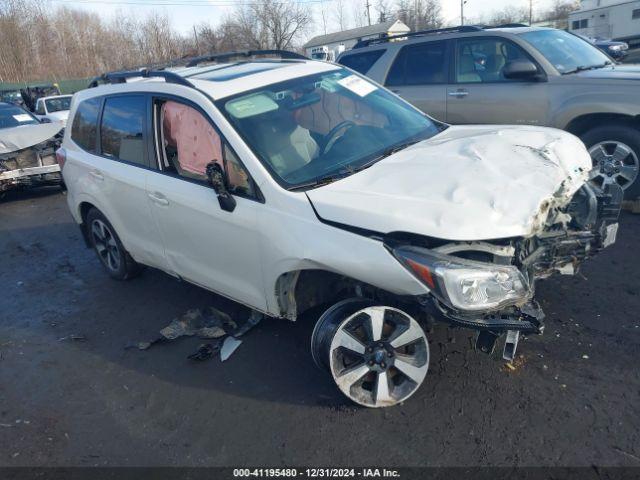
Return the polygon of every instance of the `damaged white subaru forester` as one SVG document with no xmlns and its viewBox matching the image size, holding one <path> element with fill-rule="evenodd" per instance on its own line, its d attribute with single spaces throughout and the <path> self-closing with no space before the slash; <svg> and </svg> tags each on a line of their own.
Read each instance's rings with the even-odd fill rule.
<svg viewBox="0 0 640 480">
<path fill-rule="evenodd" d="M 555 273 L 574 274 L 582 261 L 615 241 L 622 191 L 613 184 L 600 191 L 588 183 L 591 158 L 582 143 L 571 134 L 549 128 L 504 126 L 451 126 L 435 121 L 384 88 L 339 65 L 314 61 L 286 52 L 269 51 L 200 57 L 177 69 L 108 73 L 74 96 L 69 124 L 58 156 L 68 191 L 68 204 L 87 241 L 112 277 L 123 280 L 133 276 L 146 264 L 227 297 L 270 316 L 293 320 L 312 307 L 326 305 L 312 334 L 311 349 L 315 363 L 329 371 L 339 389 L 354 402 L 371 407 L 391 406 L 408 399 L 424 381 L 430 359 L 425 327 L 436 320 L 478 331 L 477 349 L 490 353 L 497 339 L 505 334 L 504 357 L 513 358 L 519 335 L 543 332 L 543 313 L 533 297 L 535 281 Z"/>
</svg>

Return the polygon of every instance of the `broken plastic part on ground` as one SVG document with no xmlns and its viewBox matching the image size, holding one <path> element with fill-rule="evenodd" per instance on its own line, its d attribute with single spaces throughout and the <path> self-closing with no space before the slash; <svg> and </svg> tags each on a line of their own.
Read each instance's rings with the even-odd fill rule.
<svg viewBox="0 0 640 480">
<path fill-rule="evenodd" d="M 202 361 L 207 360 L 211 358 L 219 352 L 222 346 L 222 339 L 216 339 L 216 341 L 212 343 L 201 344 L 197 351 L 187 357 L 190 360 Z"/>
<path fill-rule="evenodd" d="M 141 341 L 128 344 L 124 349 L 148 350 L 153 344 L 168 342 L 184 336 L 196 336 L 203 339 L 210 339 L 215 341 L 200 345 L 194 353 L 188 356 L 189 359 L 202 361 L 213 357 L 220 352 L 222 361 L 226 360 L 242 342 L 236 338 L 243 335 L 258 324 L 264 318 L 262 313 L 252 310 L 248 318 L 239 325 L 227 314 L 213 307 L 208 307 L 204 309 L 190 309 L 180 316 L 174 319 L 164 328 L 159 331 L 160 335 L 152 340 Z"/>
<path fill-rule="evenodd" d="M 225 338 L 220 354 L 221 361 L 226 361 L 231 355 L 239 346 L 242 342 L 242 341 L 230 336 Z"/>
</svg>

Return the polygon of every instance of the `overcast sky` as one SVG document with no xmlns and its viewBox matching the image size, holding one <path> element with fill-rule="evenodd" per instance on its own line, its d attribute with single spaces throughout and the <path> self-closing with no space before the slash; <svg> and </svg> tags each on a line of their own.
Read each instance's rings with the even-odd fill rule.
<svg viewBox="0 0 640 480">
<path fill-rule="evenodd" d="M 233 9 L 233 5 L 237 3 L 248 3 L 254 0 L 94 0 L 50 0 L 53 5 L 62 5 L 94 11 L 108 17 L 118 10 L 130 11 L 137 16 L 143 16 L 154 10 L 167 13 L 176 29 L 184 33 L 190 32 L 194 24 L 205 22 L 216 24 L 229 12 Z M 530 0 L 467 0 L 465 7 L 465 18 L 477 18 L 494 10 L 500 10 L 508 6 L 522 7 L 528 7 Z M 310 32 L 309 37 L 318 34 L 324 33 L 320 15 L 321 7 L 328 13 L 327 28 L 328 32 L 335 31 L 337 27 L 331 11 L 336 0 L 296 0 L 302 3 L 309 3 L 314 11 L 316 19 L 314 27 Z M 460 10 L 460 0 L 441 0 L 444 18 L 447 24 L 459 24 Z M 364 13 L 366 0 L 343 0 L 350 5 L 346 8 L 350 16 L 358 11 Z M 534 0 L 534 10 L 541 10 L 549 7 L 553 0 Z M 373 19 L 376 11 L 372 6 L 371 15 Z M 377 4 L 376 0 L 369 0 L 372 5 Z"/>
</svg>

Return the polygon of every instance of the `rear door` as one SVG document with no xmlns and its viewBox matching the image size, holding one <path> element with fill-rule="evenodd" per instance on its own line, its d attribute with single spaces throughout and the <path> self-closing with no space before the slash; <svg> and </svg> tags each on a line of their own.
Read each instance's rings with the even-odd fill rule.
<svg viewBox="0 0 640 480">
<path fill-rule="evenodd" d="M 546 125 L 549 112 L 548 82 L 525 80 L 514 80 L 505 78 L 502 70 L 512 60 L 525 59 L 535 62 L 523 49 L 510 40 L 500 37 L 475 36 L 455 40 L 454 69 L 454 83 L 447 88 L 447 113 L 446 122 L 454 124 L 503 124 Z"/>
<path fill-rule="evenodd" d="M 64 169 L 72 168 L 76 171 L 64 175 L 79 184 L 71 189 L 100 209 L 114 227 L 125 247 L 137 262 L 160 268 L 165 268 L 164 253 L 158 231 L 151 215 L 146 196 L 146 173 L 149 169 L 146 148 L 147 109 L 148 99 L 146 94 L 126 94 L 94 98 L 81 102 L 76 111 L 71 129 L 71 138 L 79 148 L 66 151 L 69 160 Z"/>
<path fill-rule="evenodd" d="M 441 121 L 446 121 L 446 95 L 449 72 L 449 51 L 450 41 L 438 40 L 406 45 L 400 50 L 388 72 L 385 83 L 386 87 L 429 115 Z"/>
</svg>

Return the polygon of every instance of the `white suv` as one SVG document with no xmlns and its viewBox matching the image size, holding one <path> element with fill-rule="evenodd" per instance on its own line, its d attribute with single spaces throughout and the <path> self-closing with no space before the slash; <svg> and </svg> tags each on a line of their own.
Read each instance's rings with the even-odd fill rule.
<svg viewBox="0 0 640 480">
<path fill-rule="evenodd" d="M 311 349 L 316 363 L 329 371 L 340 390 L 355 402 L 370 407 L 391 406 L 408 398 L 423 383 L 429 363 L 429 348 L 424 326 L 438 321 L 479 330 L 477 348 L 491 353 L 497 338 L 506 333 L 504 357 L 512 358 L 520 334 L 543 332 L 542 313 L 533 296 L 535 279 L 557 272 L 574 273 L 581 261 L 614 241 L 622 193 L 615 185 L 597 194 L 586 184 L 592 161 L 580 140 L 570 134 L 550 128 L 498 126 L 450 126 L 433 120 L 381 86 L 341 66 L 287 54 L 278 59 L 249 58 L 257 52 L 245 52 L 246 57 L 212 56 L 193 60 L 186 67 L 157 71 L 120 72 L 103 76 L 100 85 L 75 94 L 60 157 L 71 213 L 111 277 L 123 280 L 138 274 L 141 265 L 151 266 L 225 296 L 269 316 L 295 320 L 312 306 L 327 305 L 312 334 Z"/>
</svg>

